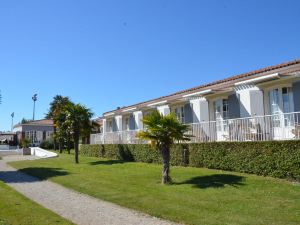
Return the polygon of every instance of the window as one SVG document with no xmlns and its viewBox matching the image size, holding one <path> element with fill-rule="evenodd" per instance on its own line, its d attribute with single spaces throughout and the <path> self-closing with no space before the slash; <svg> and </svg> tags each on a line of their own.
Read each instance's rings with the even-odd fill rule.
<svg viewBox="0 0 300 225">
<path fill-rule="evenodd" d="M 229 118 L 228 104 L 228 100 L 226 99 L 218 99 L 220 100 L 216 100 L 214 103 L 215 119 L 218 120 L 225 120 Z"/>
<path fill-rule="evenodd" d="M 125 130 L 128 130 L 126 131 L 130 130 L 129 119 L 129 117 L 126 117 L 125 120 L 125 128 L 124 126 Z"/>
<path fill-rule="evenodd" d="M 279 127 L 284 124 L 285 126 L 290 125 L 291 125 L 291 115 L 287 114 L 293 111 L 293 100 L 292 89 L 289 87 L 284 87 L 280 88 L 276 88 L 272 90 L 269 91 L 269 100 L 270 112 L 272 116 L 272 125 L 275 127 Z M 286 115 L 282 115 L 283 112 Z"/>
<path fill-rule="evenodd" d="M 284 113 L 288 113 L 292 111 L 291 102 L 291 93 L 292 93 L 290 89 L 292 88 L 283 87 L 285 88 L 282 88 L 282 93 L 283 107 L 283 111 Z"/>
<path fill-rule="evenodd" d="M 174 109 L 174 112 L 179 122 L 180 121 L 182 123 L 186 122 L 185 121 L 185 116 L 184 107 L 182 106 L 180 107 L 178 107 Z"/>
<path fill-rule="evenodd" d="M 272 115 L 277 114 L 280 112 L 279 103 L 279 89 L 273 89 L 275 90 L 271 90 L 269 94 L 270 98 L 270 110 Z"/>
<path fill-rule="evenodd" d="M 227 99 L 223 99 L 222 101 L 223 105 L 223 119 L 228 119 L 229 118 L 228 109 L 228 100 Z"/>
<path fill-rule="evenodd" d="M 113 122 L 112 121 L 108 121 L 108 132 L 112 132 L 113 130 Z"/>
<path fill-rule="evenodd" d="M 214 107 L 215 117 L 217 129 L 217 131 L 224 131 L 227 129 L 228 125 L 227 119 L 229 118 L 228 101 L 227 99 L 219 99 L 215 101 L 214 102 Z"/>
</svg>

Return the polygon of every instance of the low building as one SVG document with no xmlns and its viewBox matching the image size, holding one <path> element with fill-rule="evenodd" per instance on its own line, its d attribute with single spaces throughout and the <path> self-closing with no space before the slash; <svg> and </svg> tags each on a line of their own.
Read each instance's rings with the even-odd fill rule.
<svg viewBox="0 0 300 225">
<path fill-rule="evenodd" d="M 142 118 L 154 110 L 157 110 L 164 115 L 173 112 L 177 117 L 179 121 L 190 125 L 190 134 L 194 135 L 191 142 L 233 141 L 249 141 L 282 140 L 300 139 L 300 59 L 256 70 L 192 88 L 154 99 L 121 108 L 104 113 L 102 118 L 103 132 L 98 134 L 91 134 L 91 143 L 139 143 L 142 141 L 136 138 L 136 133 L 143 128 Z"/>
<path fill-rule="evenodd" d="M 16 133 L 12 132 L 0 132 L 0 145 L 4 145 L 15 146 L 17 145 L 17 137 Z"/>
<path fill-rule="evenodd" d="M 49 139 L 53 136 L 54 128 L 53 120 L 48 119 L 45 119 L 41 120 L 36 120 L 21 124 L 18 124 L 14 126 L 13 130 L 17 135 L 17 136 L 19 143 L 20 143 L 22 139 L 26 138 L 26 139 L 30 140 L 32 146 L 39 146 L 42 141 Z"/>
</svg>

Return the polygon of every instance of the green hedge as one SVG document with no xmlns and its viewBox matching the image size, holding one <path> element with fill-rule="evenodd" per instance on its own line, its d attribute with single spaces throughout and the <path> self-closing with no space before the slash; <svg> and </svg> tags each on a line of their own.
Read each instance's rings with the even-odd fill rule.
<svg viewBox="0 0 300 225">
<path fill-rule="evenodd" d="M 271 141 L 267 142 L 220 142 L 206 143 L 184 144 L 177 144 L 172 147 L 171 152 L 171 165 L 180 166 L 202 167 L 232 171 L 249 173 L 266 176 L 270 176 L 280 178 L 285 178 L 300 181 L 300 141 Z M 109 144 L 104 145 L 80 145 L 80 154 L 87 156 L 102 157 L 121 160 L 152 163 L 161 163 L 161 157 L 159 151 L 149 145 L 125 145 L 121 144 L 117 145 Z"/>
</svg>

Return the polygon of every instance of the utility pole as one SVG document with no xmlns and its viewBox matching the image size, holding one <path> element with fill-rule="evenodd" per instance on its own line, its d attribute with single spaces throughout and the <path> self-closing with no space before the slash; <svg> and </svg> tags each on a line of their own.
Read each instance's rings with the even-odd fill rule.
<svg viewBox="0 0 300 225">
<path fill-rule="evenodd" d="M 11 126 L 11 133 L 13 130 L 13 124 L 14 112 L 11 114 L 12 119 Z"/>
<path fill-rule="evenodd" d="M 37 94 L 34 94 L 32 98 L 33 102 L 34 102 L 33 109 L 33 122 L 35 119 L 35 103 L 37 100 Z"/>
</svg>

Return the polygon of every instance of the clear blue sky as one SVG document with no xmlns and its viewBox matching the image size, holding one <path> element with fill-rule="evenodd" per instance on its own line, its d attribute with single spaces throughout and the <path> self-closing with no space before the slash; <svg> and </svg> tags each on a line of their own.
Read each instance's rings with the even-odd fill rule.
<svg viewBox="0 0 300 225">
<path fill-rule="evenodd" d="M 38 92 L 37 119 L 43 117 L 53 96 L 57 94 L 69 96 L 73 101 L 82 103 L 91 108 L 97 116 L 116 107 L 135 103 L 233 75 L 262 67 L 300 58 L 300 1 L 284 0 L 280 1 L 254 0 L 248 1 L 234 0 L 134 0 L 80 1 L 66 0 L 30 1 L 2 0 L 0 4 L 0 85 L 3 99 L 0 108 L 0 130 L 10 130 L 10 114 L 15 111 L 15 121 L 32 117 L 32 95 Z"/>
</svg>

